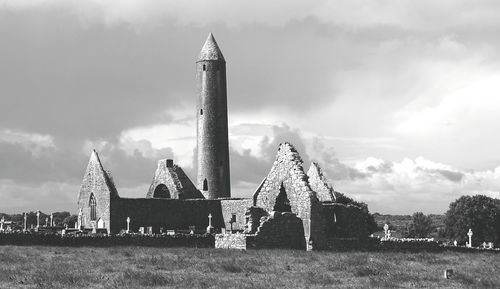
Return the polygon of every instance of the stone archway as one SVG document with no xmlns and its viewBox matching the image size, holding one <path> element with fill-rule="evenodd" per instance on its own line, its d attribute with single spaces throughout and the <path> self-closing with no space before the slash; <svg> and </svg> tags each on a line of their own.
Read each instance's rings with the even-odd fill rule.
<svg viewBox="0 0 500 289">
<path fill-rule="evenodd" d="M 159 184 L 155 189 L 154 191 L 153 198 L 171 198 L 171 195 L 169 190 L 165 184 Z"/>
</svg>

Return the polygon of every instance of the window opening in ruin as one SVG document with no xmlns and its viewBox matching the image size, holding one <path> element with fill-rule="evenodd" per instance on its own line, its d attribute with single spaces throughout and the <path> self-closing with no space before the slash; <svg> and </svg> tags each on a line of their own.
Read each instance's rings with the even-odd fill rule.
<svg viewBox="0 0 500 289">
<path fill-rule="evenodd" d="M 208 191 L 208 182 L 206 178 L 205 178 L 203 182 L 203 191 Z"/>
<path fill-rule="evenodd" d="M 203 109 L 200 109 L 200 115 L 203 115 Z"/>
<path fill-rule="evenodd" d="M 89 199 L 90 213 L 90 217 L 92 221 L 95 221 L 97 218 L 96 205 L 96 201 L 95 197 L 93 193 L 91 193 L 90 200 Z"/>
<path fill-rule="evenodd" d="M 273 209 L 274 211 L 283 212 L 291 212 L 291 208 L 289 199 L 287 198 L 287 194 L 285 189 L 283 185 L 283 183 L 281 183 L 280 191 L 276 199 L 275 205 Z"/>
<path fill-rule="evenodd" d="M 203 71 L 206 71 L 206 66 L 207 65 L 203 64 Z"/>
<path fill-rule="evenodd" d="M 159 184 L 155 189 L 153 196 L 153 198 L 171 198 L 170 192 L 166 185 L 164 184 Z"/>
</svg>

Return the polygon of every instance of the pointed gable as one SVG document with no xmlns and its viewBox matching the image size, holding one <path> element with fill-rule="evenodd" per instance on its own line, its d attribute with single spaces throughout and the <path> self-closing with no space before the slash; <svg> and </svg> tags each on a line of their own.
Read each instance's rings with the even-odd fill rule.
<svg viewBox="0 0 500 289">
<path fill-rule="evenodd" d="M 302 166 L 303 162 L 300 156 L 294 147 L 289 143 L 285 143 L 280 144 L 275 161 L 269 173 L 263 182 L 254 194 L 254 198 L 255 206 L 261 207 L 267 211 L 273 211 L 279 201 L 285 193 L 291 208 L 291 212 L 296 213 L 299 217 L 309 219 L 312 203 L 317 201 L 315 193 L 310 187 L 308 183 L 308 178 L 304 171 Z"/>
<path fill-rule="evenodd" d="M 316 191 L 316 195 L 321 202 L 334 202 L 336 198 L 335 197 L 334 190 L 328 181 L 318 163 L 313 162 L 310 167 L 307 173 L 309 180 L 309 184 L 312 190 Z"/>
<path fill-rule="evenodd" d="M 155 192 L 160 185 L 165 185 L 164 190 L 168 191 L 169 198 L 176 199 L 187 199 L 204 198 L 200 191 L 196 188 L 192 182 L 182 169 L 182 168 L 174 164 L 172 160 L 163 159 L 158 161 L 158 166 L 151 185 L 145 198 L 155 198 Z"/>
</svg>

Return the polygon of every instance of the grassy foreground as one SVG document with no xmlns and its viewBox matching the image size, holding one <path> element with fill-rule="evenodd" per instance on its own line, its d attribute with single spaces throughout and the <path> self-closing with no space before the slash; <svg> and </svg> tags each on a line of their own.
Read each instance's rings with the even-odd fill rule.
<svg viewBox="0 0 500 289">
<path fill-rule="evenodd" d="M 89 248 L 0 246 L 0 288 L 141 288 L 145 287 L 180 288 L 322 288 L 326 287 L 347 288 L 403 288 L 407 287 L 424 288 L 500 288 L 500 255 L 483 253 L 371 253 L 359 252 L 347 253 L 325 252 L 311 252 L 280 250 L 238 251 L 210 249 L 125 247 L 105 248 Z M 456 276 L 447 280 L 442 277 L 443 271 L 448 268 L 454 270 Z"/>
</svg>

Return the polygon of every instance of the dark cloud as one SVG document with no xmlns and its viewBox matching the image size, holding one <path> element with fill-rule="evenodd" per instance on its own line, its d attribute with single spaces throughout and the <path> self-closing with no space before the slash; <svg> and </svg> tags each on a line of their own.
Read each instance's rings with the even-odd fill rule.
<svg viewBox="0 0 500 289">
<path fill-rule="evenodd" d="M 452 171 L 448 170 L 439 169 L 434 171 L 440 174 L 440 175 L 444 177 L 450 181 L 455 182 L 459 182 L 464 178 L 464 174 L 461 172 Z"/>
</svg>

